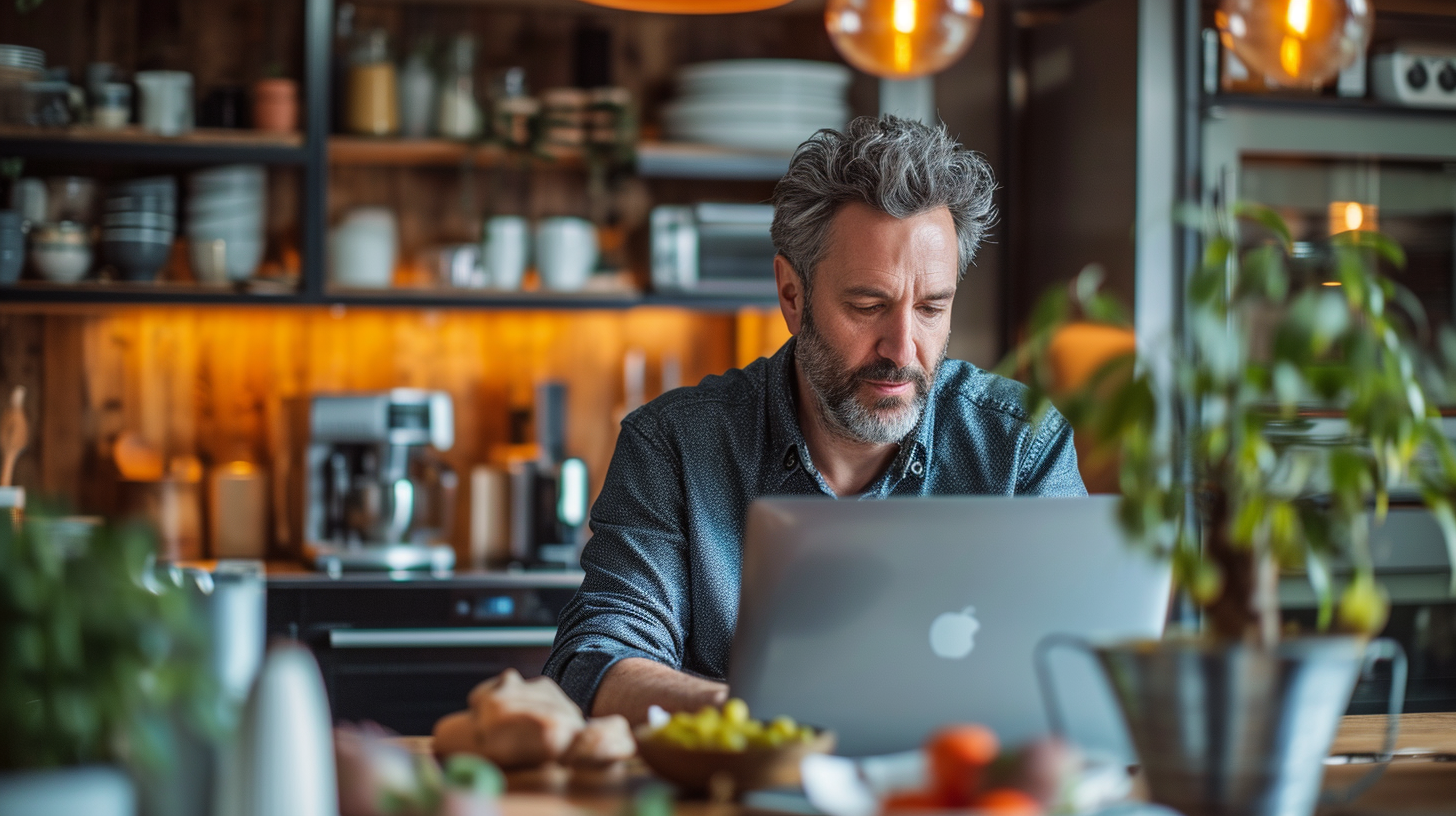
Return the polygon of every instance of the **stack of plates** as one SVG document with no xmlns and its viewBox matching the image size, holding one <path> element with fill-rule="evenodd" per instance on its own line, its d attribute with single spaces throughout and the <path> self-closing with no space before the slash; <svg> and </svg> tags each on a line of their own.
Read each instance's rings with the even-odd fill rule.
<svg viewBox="0 0 1456 816">
<path fill-rule="evenodd" d="M 101 247 L 104 258 L 118 269 L 126 280 L 136 282 L 153 282 L 171 252 L 176 231 L 177 185 L 173 177 L 163 176 L 119 182 L 111 187 L 106 198 Z"/>
<path fill-rule="evenodd" d="M 751 59 L 710 62 L 688 66 L 678 73 L 679 98 L 663 108 L 664 123 L 669 139 L 756 150 L 791 151 L 820 128 L 842 128 L 850 115 L 845 96 L 852 72 L 840 64 L 811 61 Z"/>
<path fill-rule="evenodd" d="M 190 178 L 190 193 L 187 209 L 187 230 L 193 267 L 200 280 L 211 283 L 245 280 L 253 275 L 262 259 L 265 247 L 264 228 L 264 211 L 266 172 L 262 165 L 232 165 L 196 172 Z"/>
</svg>

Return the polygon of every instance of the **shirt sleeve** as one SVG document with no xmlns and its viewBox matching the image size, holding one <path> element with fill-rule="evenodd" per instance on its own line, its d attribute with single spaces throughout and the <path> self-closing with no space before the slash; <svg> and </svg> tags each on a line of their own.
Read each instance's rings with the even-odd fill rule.
<svg viewBox="0 0 1456 816">
<path fill-rule="evenodd" d="M 552 652 L 543 670 L 589 715 L 602 678 L 615 663 L 627 657 L 644 657 L 680 669 L 689 622 L 686 589 L 689 585 L 684 526 L 684 495 L 681 466 L 657 434 L 652 423 L 631 416 L 624 421 L 601 493 L 590 512 L 593 535 L 582 551 L 583 584 L 561 614 Z"/>
<path fill-rule="evenodd" d="M 1049 407 L 1039 423 L 1033 427 L 1033 440 L 1026 459 L 1022 464 L 1017 479 L 1016 495 L 1060 497 L 1071 496 L 1086 496 L 1087 492 L 1079 470 L 1072 429 L 1063 416 L 1054 408 Z"/>
</svg>

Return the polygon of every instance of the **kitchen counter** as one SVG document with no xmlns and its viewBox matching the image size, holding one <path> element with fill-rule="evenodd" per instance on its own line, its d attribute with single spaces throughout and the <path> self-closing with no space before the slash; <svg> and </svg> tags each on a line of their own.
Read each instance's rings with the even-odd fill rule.
<svg viewBox="0 0 1456 816">
<path fill-rule="evenodd" d="M 1320 816 L 1367 814 L 1428 814 L 1456 812 L 1456 762 L 1417 757 L 1398 757 L 1374 786 L 1351 804 L 1320 808 Z M 619 787 L 595 792 L 571 792 L 554 785 L 552 779 L 538 772 L 508 774 L 508 792 L 501 802 L 500 816 L 615 816 L 622 813 L 631 780 Z M 1399 747 L 1436 749 L 1443 752 L 1456 752 L 1456 713 L 1403 714 Z M 1334 745 L 1335 754 L 1378 751 L 1383 733 L 1383 717 L 1371 715 L 1346 716 Z M 738 805 L 726 805 L 700 801 L 681 801 L 675 807 L 675 816 L 746 816 L 768 812 Z M 1328 766 L 1324 780 L 1327 791 L 1345 787 L 1371 767 L 1367 764 Z M 427 753 L 432 749 L 429 737 L 401 738 L 412 751 Z"/>
</svg>

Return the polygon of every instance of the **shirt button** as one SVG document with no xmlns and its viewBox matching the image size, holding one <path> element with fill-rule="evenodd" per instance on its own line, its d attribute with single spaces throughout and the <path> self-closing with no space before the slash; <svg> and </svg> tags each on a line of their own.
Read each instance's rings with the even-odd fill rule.
<svg viewBox="0 0 1456 816">
<path fill-rule="evenodd" d="M 798 465 L 798 457 L 795 451 L 791 449 L 787 453 L 784 460 L 784 467 L 786 471 L 792 471 Z"/>
<path fill-rule="evenodd" d="M 917 460 L 911 462 L 909 470 L 917 477 L 923 474 L 923 465 Z"/>
</svg>

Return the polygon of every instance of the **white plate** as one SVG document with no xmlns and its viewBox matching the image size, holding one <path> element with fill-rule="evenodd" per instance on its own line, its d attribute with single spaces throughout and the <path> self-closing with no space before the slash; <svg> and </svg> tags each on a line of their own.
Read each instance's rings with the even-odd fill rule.
<svg viewBox="0 0 1456 816">
<path fill-rule="evenodd" d="M 684 127 L 680 129 L 668 127 L 670 137 L 677 140 L 752 150 L 779 152 L 791 152 L 815 133 L 816 129 L 799 127 L 780 127 L 732 125 L 722 125 L 709 128 Z"/>
<path fill-rule="evenodd" d="M 686 66 L 678 72 L 679 79 L 684 82 L 749 80 L 753 81 L 774 80 L 789 80 L 831 88 L 845 88 L 853 75 L 850 69 L 841 64 L 821 61 L 778 59 L 736 59 L 698 63 Z"/>
<path fill-rule="evenodd" d="M 849 107 L 844 104 L 817 102 L 813 104 L 797 104 L 780 100 L 754 100 L 734 99 L 714 100 L 694 98 L 674 101 L 663 106 L 663 115 L 683 120 L 744 120 L 778 122 L 783 121 L 837 121 L 842 124 L 849 116 Z"/>
</svg>

